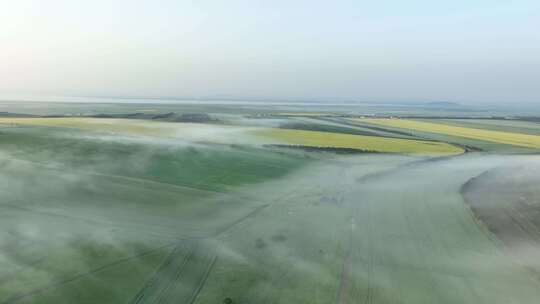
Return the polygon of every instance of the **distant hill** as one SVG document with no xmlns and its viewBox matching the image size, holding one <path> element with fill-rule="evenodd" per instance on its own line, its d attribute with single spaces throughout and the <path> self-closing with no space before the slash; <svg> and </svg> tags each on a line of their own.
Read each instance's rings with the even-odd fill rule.
<svg viewBox="0 0 540 304">
<path fill-rule="evenodd" d="M 14 118 L 29 117 L 38 117 L 37 115 L 25 114 L 19 113 L 1 112 L 0 113 L 0 117 L 10 117 Z"/>
<path fill-rule="evenodd" d="M 437 101 L 439 102 L 429 102 L 424 105 L 435 107 L 456 107 L 461 106 L 461 104 L 453 102 L 441 101 Z"/>
</svg>

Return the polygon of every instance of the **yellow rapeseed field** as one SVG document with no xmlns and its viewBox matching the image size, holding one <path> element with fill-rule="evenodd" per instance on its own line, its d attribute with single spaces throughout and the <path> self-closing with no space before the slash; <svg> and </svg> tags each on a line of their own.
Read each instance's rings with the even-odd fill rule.
<svg viewBox="0 0 540 304">
<path fill-rule="evenodd" d="M 39 126 L 45 126 L 58 127 L 73 128 L 89 130 L 114 132 L 130 134 L 136 134 L 152 136 L 167 135 L 167 130 L 163 130 L 157 122 L 138 120 L 120 119 L 71 117 L 63 117 L 59 118 L 0 118 L 0 124 L 32 125 Z"/>
<path fill-rule="evenodd" d="M 437 133 L 467 138 L 487 141 L 531 148 L 540 148 L 540 136 L 517 133 L 481 129 L 465 127 L 454 126 L 443 124 L 402 119 L 354 119 L 363 122 L 386 126 L 402 128 L 421 131 Z"/>
<path fill-rule="evenodd" d="M 461 148 L 444 143 L 418 140 L 414 140 L 357 135 L 338 133 L 284 129 L 262 129 L 254 131 L 256 135 L 267 137 L 283 143 L 307 146 L 318 147 L 352 148 L 357 149 L 381 152 L 400 153 L 437 154 L 458 154 L 464 152 Z"/>
<path fill-rule="evenodd" d="M 312 131 L 265 128 L 240 128 L 238 135 L 253 135 L 262 139 L 262 143 L 266 142 L 290 144 L 318 147 L 350 148 L 371 151 L 395 153 L 440 154 L 457 154 L 462 153 L 463 149 L 446 143 L 392 138 Z M 176 123 L 167 123 L 142 120 L 118 119 L 105 119 L 73 117 L 64 118 L 0 118 L 0 124 L 33 125 L 72 128 L 128 134 L 164 137 L 178 137 L 183 138 L 197 130 L 197 134 L 206 132 L 211 134 L 217 131 L 215 126 L 200 124 Z M 219 127 L 226 128 L 226 126 Z"/>
</svg>

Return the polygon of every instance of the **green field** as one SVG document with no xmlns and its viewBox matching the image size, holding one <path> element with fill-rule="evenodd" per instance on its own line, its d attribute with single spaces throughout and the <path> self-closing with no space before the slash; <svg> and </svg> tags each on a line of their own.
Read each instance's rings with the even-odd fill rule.
<svg viewBox="0 0 540 304">
<path fill-rule="evenodd" d="M 521 133 L 533 135 L 540 135 L 540 123 L 536 122 L 532 122 L 519 120 L 515 120 L 489 119 L 439 119 L 435 120 L 426 120 L 426 121 L 451 125 L 456 126 L 468 127 L 482 129 L 507 132 L 517 133 Z"/>
<path fill-rule="evenodd" d="M 100 303 L 116 303 L 129 300 L 170 251 L 185 238 L 212 238 L 240 219 L 267 204 L 255 196 L 230 192 L 240 186 L 258 183 L 281 176 L 308 163 L 305 159 L 247 147 L 234 147 L 218 145 L 187 144 L 182 141 L 151 141 L 146 136 L 140 138 L 108 137 L 104 134 L 69 128 L 47 127 L 7 127 L 1 128 L 0 161 L 2 167 L 0 191 L 3 220 L 1 224 L 3 253 L 6 257 L 1 275 L 5 278 L 0 286 L 0 301 L 34 301 L 38 303 L 59 303 L 63 302 L 92 303 L 94 291 L 104 289 Z M 73 289 L 89 286 L 88 299 Z M 94 282 L 93 276 L 103 275 L 103 282 Z M 122 286 L 121 294 L 107 286 Z M 32 296 L 37 290 L 40 296 Z M 133 267 L 141 268 L 135 273 Z"/>
<path fill-rule="evenodd" d="M 373 152 L 402 153 L 437 154 L 458 154 L 463 152 L 463 149 L 445 143 L 406 139 L 394 138 L 387 138 L 374 136 L 357 135 L 338 133 L 298 130 L 276 129 L 268 129 L 266 130 L 257 130 L 253 134 L 277 140 L 279 142 L 297 145 L 319 147 L 349 148 Z"/>
<path fill-rule="evenodd" d="M 516 146 L 536 149 L 540 148 L 540 136 L 527 134 L 497 131 L 459 126 L 453 126 L 451 125 L 402 119 L 363 119 L 361 121 L 384 126 L 396 127 L 406 129 L 437 133 L 474 139 L 512 145 Z"/>
<path fill-rule="evenodd" d="M 540 160 L 537 156 L 499 155 L 493 151 L 514 152 L 507 143 L 521 142 L 533 134 L 524 132 L 510 139 L 513 132 L 470 126 L 471 122 L 430 120 L 416 123 L 427 130 L 407 133 L 409 125 L 393 126 L 385 120 L 349 120 L 306 109 L 295 115 L 254 119 L 253 109 L 249 116 L 227 113 L 213 114 L 221 120 L 212 124 L 164 122 L 145 119 L 123 119 L 76 117 L 0 118 L 0 304 L 143 303 L 286 303 L 403 303 L 407 304 L 456 303 L 538 303 L 540 287 L 533 256 L 512 253 L 512 241 L 520 240 L 518 248 L 534 242 L 508 233 L 506 222 L 495 228 L 471 201 L 488 205 L 495 195 L 505 211 L 487 208 L 492 219 L 528 208 L 533 211 L 513 222 L 535 229 L 538 194 L 535 187 Z M 329 150 L 281 149 L 284 145 L 357 149 L 359 153 L 337 154 Z M 464 185 L 492 171 L 498 180 L 480 179 L 464 201 Z M 432 132 L 449 132 L 447 127 L 467 130 L 469 138 L 459 132 L 431 139 Z M 468 143 L 494 149 L 486 153 L 463 151 Z M 504 132 L 504 143 L 494 142 L 483 132 Z M 526 175 L 518 168 L 529 168 Z"/>
</svg>

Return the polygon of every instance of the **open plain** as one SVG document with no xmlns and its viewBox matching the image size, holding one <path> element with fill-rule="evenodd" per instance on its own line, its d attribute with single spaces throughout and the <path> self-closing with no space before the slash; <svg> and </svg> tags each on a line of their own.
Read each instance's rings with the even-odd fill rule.
<svg viewBox="0 0 540 304">
<path fill-rule="evenodd" d="M 348 118 L 335 114 L 307 112 L 273 114 L 272 110 L 236 114 L 215 108 L 206 122 L 187 122 L 180 119 L 207 116 L 151 113 L 132 115 L 110 113 L 77 117 L 60 113 L 52 117 L 33 112 L 31 117 L 9 114 L 0 118 L 0 303 L 328 303 L 536 303 L 540 295 L 540 282 L 535 263 L 538 215 L 535 203 L 540 195 L 533 189 L 538 177 L 533 169 L 522 175 L 516 168 L 540 166 L 534 139 L 534 123 L 517 121 L 506 132 L 483 121 L 432 119 L 415 123 L 398 120 Z M 438 136 L 405 131 L 412 127 L 425 132 L 428 125 L 442 126 L 429 132 L 460 137 L 467 141 L 443 140 Z M 504 195 L 489 194 L 507 187 L 515 190 Z M 498 132 L 507 136 L 497 140 L 483 135 Z M 527 130 L 511 139 L 521 127 Z M 450 132 L 468 130 L 467 134 Z"/>
</svg>

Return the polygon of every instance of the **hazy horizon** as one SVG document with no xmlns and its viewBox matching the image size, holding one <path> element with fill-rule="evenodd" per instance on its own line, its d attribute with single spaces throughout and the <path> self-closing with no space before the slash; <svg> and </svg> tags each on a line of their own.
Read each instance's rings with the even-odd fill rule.
<svg viewBox="0 0 540 304">
<path fill-rule="evenodd" d="M 0 54 L 0 96 L 95 96 L 157 98 L 214 98 L 323 101 L 396 102 L 430 102 L 445 101 L 463 104 L 538 104 L 540 93 L 536 81 L 540 76 L 540 37 L 536 29 L 540 27 L 540 3 L 529 0 L 505 1 L 454 1 L 450 3 L 435 3 L 431 1 L 380 1 L 376 3 L 361 1 L 196 1 L 78 1 L 56 0 L 49 1 L 25 0 L 15 2 L 0 0 L 0 35 L 5 43 Z"/>
</svg>

